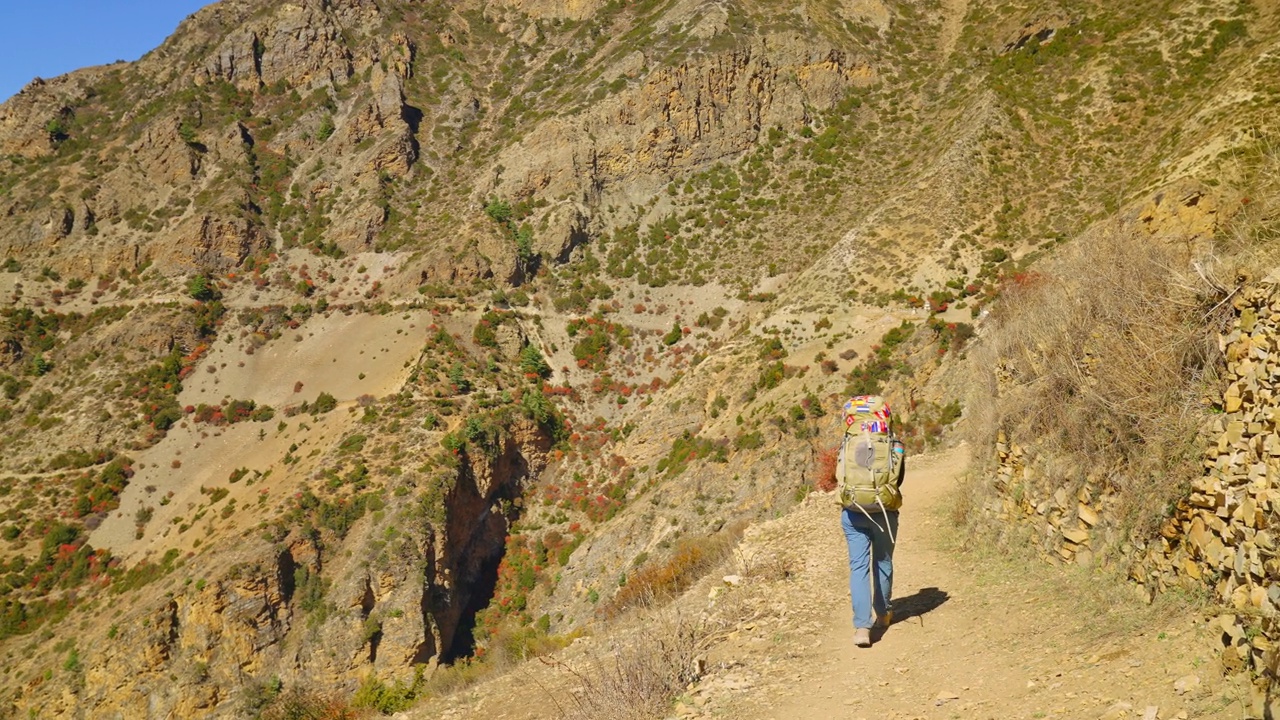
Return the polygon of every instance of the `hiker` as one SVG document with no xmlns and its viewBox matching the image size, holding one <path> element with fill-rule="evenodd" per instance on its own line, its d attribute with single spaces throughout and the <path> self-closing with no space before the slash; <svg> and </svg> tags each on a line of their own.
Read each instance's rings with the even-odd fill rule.
<svg viewBox="0 0 1280 720">
<path fill-rule="evenodd" d="M 858 396 L 849 399 L 844 406 L 845 429 L 836 466 L 836 480 L 841 508 L 841 523 L 848 549 L 855 646 L 866 648 L 872 645 L 871 629 L 886 629 L 892 621 L 891 595 L 893 570 L 892 561 L 898 527 L 898 511 L 902 501 L 900 488 L 905 472 L 905 455 L 903 445 L 892 433 L 890 405 L 880 396 Z"/>
</svg>

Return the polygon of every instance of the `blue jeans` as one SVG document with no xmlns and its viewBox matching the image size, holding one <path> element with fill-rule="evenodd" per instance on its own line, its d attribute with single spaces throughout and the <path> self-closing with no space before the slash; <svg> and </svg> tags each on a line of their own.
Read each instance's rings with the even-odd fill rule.
<svg viewBox="0 0 1280 720">
<path fill-rule="evenodd" d="M 847 540 L 850 572 L 850 588 L 855 628 L 871 628 L 873 623 L 872 611 L 881 616 L 891 609 L 893 539 L 898 535 L 898 512 L 882 513 L 879 509 L 869 510 L 871 519 L 857 509 L 845 508 L 841 514 L 841 525 Z M 873 581 L 870 573 L 873 556 L 876 570 Z"/>
</svg>

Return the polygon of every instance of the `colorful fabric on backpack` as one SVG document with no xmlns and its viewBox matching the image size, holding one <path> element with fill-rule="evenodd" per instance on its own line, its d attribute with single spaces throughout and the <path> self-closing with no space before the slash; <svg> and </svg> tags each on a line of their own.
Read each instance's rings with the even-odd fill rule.
<svg viewBox="0 0 1280 720">
<path fill-rule="evenodd" d="M 902 498 L 899 486 L 905 458 L 901 443 L 894 437 L 892 429 L 892 409 L 882 396 L 855 396 L 844 402 L 845 431 L 837 464 L 837 475 L 840 504 L 844 507 L 860 507 L 867 510 L 874 509 L 881 512 L 897 510 L 901 506 Z"/>
</svg>

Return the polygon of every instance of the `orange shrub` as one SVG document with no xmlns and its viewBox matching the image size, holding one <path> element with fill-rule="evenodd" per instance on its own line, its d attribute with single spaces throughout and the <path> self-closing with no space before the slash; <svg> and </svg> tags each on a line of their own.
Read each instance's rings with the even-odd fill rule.
<svg viewBox="0 0 1280 720">
<path fill-rule="evenodd" d="M 837 484 L 836 471 L 839 450 L 837 446 L 819 452 L 813 472 L 813 481 L 816 488 L 822 491 L 829 492 L 835 490 Z"/>
</svg>

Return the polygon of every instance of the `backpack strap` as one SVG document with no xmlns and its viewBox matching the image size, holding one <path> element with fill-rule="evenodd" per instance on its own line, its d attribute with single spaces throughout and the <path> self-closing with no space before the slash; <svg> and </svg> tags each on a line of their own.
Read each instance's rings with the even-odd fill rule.
<svg viewBox="0 0 1280 720">
<path fill-rule="evenodd" d="M 885 520 L 885 526 L 884 530 L 889 534 L 892 544 L 896 546 L 896 540 L 892 528 L 892 523 L 888 520 L 887 513 L 888 512 L 880 498 L 877 492 L 877 502 L 882 512 L 882 514 Z"/>
<path fill-rule="evenodd" d="M 855 502 L 852 506 L 855 507 L 863 513 L 872 524 L 876 526 L 880 531 L 885 532 L 886 528 L 879 525 L 865 508 L 860 504 Z M 887 517 L 887 513 L 885 514 L 886 526 L 888 525 Z"/>
</svg>

